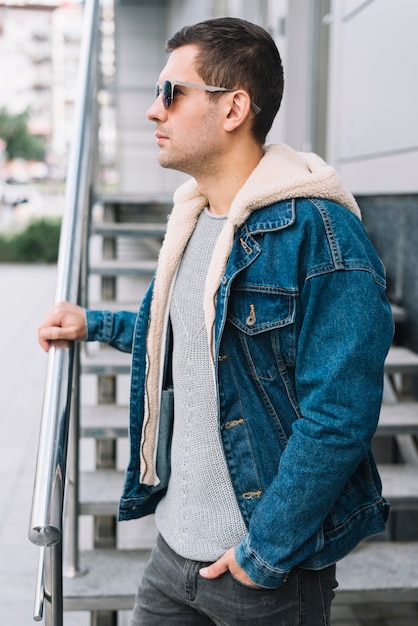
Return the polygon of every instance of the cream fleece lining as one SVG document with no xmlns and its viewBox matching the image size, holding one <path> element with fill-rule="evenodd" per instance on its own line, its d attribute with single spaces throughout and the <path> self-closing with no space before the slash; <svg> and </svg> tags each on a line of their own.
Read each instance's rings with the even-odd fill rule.
<svg viewBox="0 0 418 626">
<path fill-rule="evenodd" d="M 215 314 L 215 298 L 231 249 L 236 229 L 243 224 L 253 211 L 282 200 L 305 197 L 318 197 L 339 203 L 360 217 L 360 210 L 353 196 L 343 185 L 336 171 L 315 154 L 299 153 L 284 144 L 268 145 L 263 157 L 232 202 L 229 213 L 214 250 L 206 281 L 204 302 L 205 322 L 211 344 Z M 209 201 L 200 193 L 195 179 L 191 179 L 180 187 L 174 195 L 174 206 L 168 223 L 166 235 L 160 252 L 152 298 L 146 347 L 148 364 L 144 408 L 145 412 L 141 444 L 141 483 L 153 486 L 160 484 L 155 467 L 155 452 L 158 434 L 160 385 L 160 363 L 162 352 L 162 339 L 165 335 L 165 317 L 171 285 L 184 250 L 196 224 L 197 218 Z"/>
</svg>

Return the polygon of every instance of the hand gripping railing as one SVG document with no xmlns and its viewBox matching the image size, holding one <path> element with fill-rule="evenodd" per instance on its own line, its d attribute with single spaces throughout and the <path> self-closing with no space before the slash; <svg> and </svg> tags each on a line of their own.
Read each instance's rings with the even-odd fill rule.
<svg viewBox="0 0 418 626">
<path fill-rule="evenodd" d="M 30 540 L 41 547 L 39 560 L 34 619 L 39 622 L 44 614 L 46 626 L 63 626 L 62 544 L 63 510 L 73 377 L 73 370 L 75 350 L 51 348 L 49 355 L 35 479 L 29 534 Z M 59 250 L 56 301 L 65 300 L 76 302 L 79 294 L 86 217 L 88 210 L 93 172 L 92 163 L 92 142 L 96 119 L 97 60 L 99 21 L 99 0 L 86 0 L 79 68 L 78 99 L 76 105 L 73 139 L 68 166 L 64 213 Z"/>
</svg>

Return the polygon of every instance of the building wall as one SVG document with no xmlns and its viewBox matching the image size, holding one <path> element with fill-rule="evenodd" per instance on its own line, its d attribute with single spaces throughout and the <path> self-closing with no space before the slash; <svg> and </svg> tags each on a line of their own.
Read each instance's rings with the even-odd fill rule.
<svg viewBox="0 0 418 626">
<path fill-rule="evenodd" d="M 376 195 L 356 196 L 363 213 L 363 223 L 384 263 L 387 272 L 388 294 L 391 301 L 404 307 L 407 313 L 407 321 L 399 328 L 397 339 L 403 344 L 418 352 L 418 194 L 382 194 Z"/>
<path fill-rule="evenodd" d="M 61 177 L 65 175 L 65 171 L 69 150 L 73 135 L 73 122 L 78 83 L 79 59 L 83 18 L 83 10 L 80 6 L 68 4 L 57 8 L 53 14 L 52 43 L 53 57 L 53 72 L 52 93 L 53 99 L 51 115 L 52 122 L 51 163 L 51 170 Z"/>
<path fill-rule="evenodd" d="M 48 4 L 32 3 L 0 3 L 0 107 L 5 108 L 13 115 L 29 109 L 30 113 L 28 128 L 30 132 L 45 138 L 51 175 L 65 176 L 67 156 L 72 134 L 73 111 L 76 94 L 78 71 L 78 60 L 84 8 L 69 3 L 61 6 L 52 2 Z"/>
<path fill-rule="evenodd" d="M 183 179 L 182 175 L 170 170 L 163 170 L 157 163 L 158 148 L 154 136 L 155 128 L 146 117 L 146 112 L 153 101 L 156 81 L 165 62 L 164 43 L 167 37 L 168 0 L 138 0 L 138 2 L 118 2 L 116 14 L 116 48 L 117 138 L 118 144 L 117 165 L 119 172 L 118 191 L 123 195 L 133 195 L 144 198 L 160 198 L 171 197 L 172 192 Z"/>
<path fill-rule="evenodd" d="M 416 35 L 418 20 L 418 3 L 414 0 L 374 0 L 366 2 L 357 0 L 333 0 L 331 20 L 330 78 L 328 136 L 328 159 L 337 166 L 347 184 L 353 192 L 360 194 L 418 193 L 418 82 L 415 78 L 418 70 L 418 39 Z"/>
<path fill-rule="evenodd" d="M 415 78 L 418 70 L 418 39 L 416 35 L 418 20 L 418 3 L 414 0 L 368 0 L 332 0 L 330 18 L 329 111 L 327 132 L 328 160 L 336 166 L 346 184 L 358 198 L 362 209 L 364 223 L 386 267 L 390 299 L 405 308 L 409 318 L 397 337 L 405 344 L 418 352 L 418 115 L 418 82 Z"/>
<path fill-rule="evenodd" d="M 52 131 L 51 117 L 52 99 L 52 13 L 55 7 L 48 6 L 35 8 L 19 6 L 8 6 L 1 2 L 0 7 L 0 106 L 8 109 L 9 113 L 16 114 L 31 108 L 31 126 L 32 132 L 49 137 Z"/>
</svg>

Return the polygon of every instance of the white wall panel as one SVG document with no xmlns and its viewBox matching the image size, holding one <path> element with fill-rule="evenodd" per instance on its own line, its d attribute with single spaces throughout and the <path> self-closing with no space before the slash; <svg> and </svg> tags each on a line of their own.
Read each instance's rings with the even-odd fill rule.
<svg viewBox="0 0 418 626">
<path fill-rule="evenodd" d="M 183 174 L 166 170 L 160 167 L 157 161 L 158 153 L 155 138 L 155 125 L 147 119 L 146 112 L 153 101 L 155 83 L 162 68 L 166 62 L 164 47 L 167 36 L 168 4 L 167 0 L 143 1 L 139 0 L 135 5 L 119 5 L 117 9 L 116 22 L 117 88 L 117 105 L 118 165 L 120 173 L 119 190 L 121 194 L 160 198 L 171 197 L 173 191 L 185 178 Z"/>
<path fill-rule="evenodd" d="M 338 168 L 345 180 L 349 179 L 351 189 L 356 193 L 409 193 L 418 191 L 418 81 L 418 39 L 416 35 L 418 20 L 418 2 L 414 0 L 377 0 L 365 2 L 344 1 L 334 0 L 332 30 L 330 103 L 328 157 Z"/>
</svg>

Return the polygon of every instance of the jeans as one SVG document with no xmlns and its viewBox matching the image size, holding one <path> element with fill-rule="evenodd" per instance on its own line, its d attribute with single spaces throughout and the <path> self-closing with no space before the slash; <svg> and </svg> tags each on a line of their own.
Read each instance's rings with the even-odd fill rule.
<svg viewBox="0 0 418 626">
<path fill-rule="evenodd" d="M 145 571 L 137 596 L 132 619 L 131 626 L 211 626 L 236 626 L 240 625 L 257 626 L 330 626 L 330 606 L 335 594 L 333 590 L 337 585 L 335 577 L 335 565 L 316 571 L 297 568 L 292 572 L 284 586 L 278 589 L 251 588 L 240 582 L 227 573 L 216 579 L 208 580 L 200 576 L 199 569 L 209 564 L 182 558 L 172 551 L 162 538 L 158 537 L 157 542 Z"/>
</svg>

